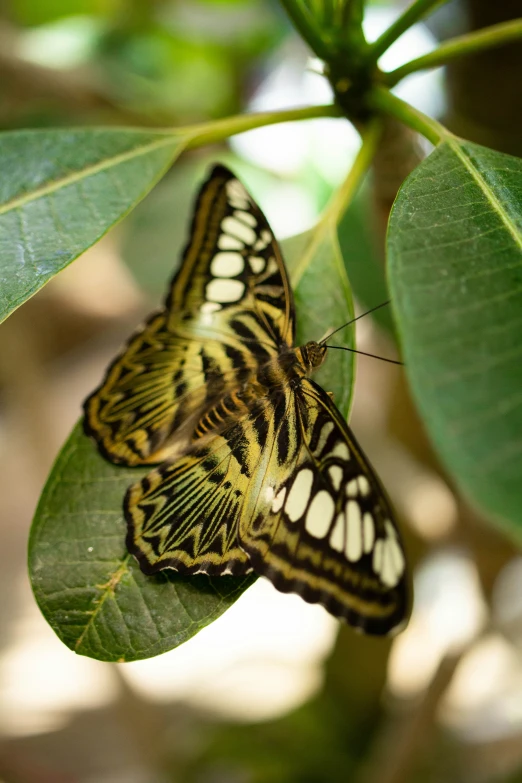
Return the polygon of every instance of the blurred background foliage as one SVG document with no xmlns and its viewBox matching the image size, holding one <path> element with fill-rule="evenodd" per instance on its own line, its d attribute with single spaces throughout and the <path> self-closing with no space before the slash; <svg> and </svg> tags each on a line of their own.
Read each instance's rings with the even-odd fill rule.
<svg viewBox="0 0 522 783">
<path fill-rule="evenodd" d="M 81 401 L 95 386 L 121 342 L 159 300 L 183 247 L 194 194 L 210 163 L 218 159 L 233 167 L 261 203 L 279 238 L 307 230 L 351 165 L 358 137 L 344 120 L 320 120 L 258 130 L 233 139 L 230 145 L 187 152 L 148 197 L 126 220 L 2 324 L 0 360 L 0 537 L 0 780 L 4 783 L 321 783 L 351 780 L 360 783 L 522 781 L 522 559 L 458 497 L 430 449 L 398 369 L 361 356 L 352 424 L 390 493 L 401 517 L 415 585 L 415 603 L 409 628 L 393 641 L 361 637 L 296 597 L 280 595 L 260 579 L 224 617 L 182 647 L 156 659 L 118 667 L 76 657 L 57 640 L 39 614 L 29 590 L 25 562 L 27 533 L 39 492 L 58 449 L 79 414 Z M 276 0 L 4 0 L 0 5 L 0 128 L 82 125 L 179 126 L 241 112 L 328 101 L 329 90 Z M 500 150 L 520 155 L 522 51 L 514 45 L 453 64 L 446 72 L 411 77 L 400 93 L 424 110 L 445 118 L 452 129 Z M 386 217 L 400 182 L 426 151 L 409 133 L 390 124 L 372 174 L 339 228 L 340 243 L 360 309 L 386 299 L 383 252 Z M 520 0 L 453 0 L 397 42 L 382 64 L 391 68 L 430 49 L 437 40 L 520 15 Z M 361 349 L 390 356 L 395 352 L 390 315 L 381 309 L 376 318 L 359 321 L 358 342 Z M 368 3 L 367 35 L 374 39 L 404 4 L 389 1 Z"/>
</svg>

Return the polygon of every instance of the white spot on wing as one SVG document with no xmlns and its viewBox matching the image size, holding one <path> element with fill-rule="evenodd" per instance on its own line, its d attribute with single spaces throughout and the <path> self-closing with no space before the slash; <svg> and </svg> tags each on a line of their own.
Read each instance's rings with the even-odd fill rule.
<svg viewBox="0 0 522 783">
<path fill-rule="evenodd" d="M 385 526 L 386 538 L 382 539 L 376 541 L 374 551 L 373 566 L 374 570 L 379 576 L 383 584 L 391 588 L 397 585 L 404 572 L 405 566 L 404 555 L 398 541 L 397 534 L 394 527 L 388 519 L 384 524 Z"/>
<path fill-rule="evenodd" d="M 220 304 L 213 302 L 204 302 L 200 308 L 200 312 L 206 314 L 210 314 L 218 311 L 222 309 Z"/>
<path fill-rule="evenodd" d="M 388 538 L 397 538 L 397 533 L 395 528 L 392 524 L 389 519 L 386 519 L 384 523 L 385 528 Z"/>
<path fill-rule="evenodd" d="M 242 272 L 244 268 L 244 261 L 241 254 L 233 252 L 218 252 L 211 261 L 210 268 L 211 274 L 218 277 L 234 277 Z"/>
<path fill-rule="evenodd" d="M 217 278 L 207 283 L 206 292 L 207 299 L 215 302 L 222 303 L 236 302 L 243 296 L 245 286 L 240 280 L 218 279 Z"/>
<path fill-rule="evenodd" d="M 343 472 L 342 468 L 338 465 L 332 465 L 328 470 L 332 483 L 335 489 L 339 490 L 342 480 L 343 476 Z"/>
<path fill-rule="evenodd" d="M 244 243 L 235 237 L 230 236 L 226 234 L 221 234 L 218 239 L 218 249 L 223 250 L 240 250 L 244 249 Z"/>
<path fill-rule="evenodd" d="M 243 185 L 236 179 L 233 179 L 227 182 L 226 187 L 227 195 L 232 206 L 241 209 L 248 208 L 250 199 L 247 192 Z"/>
<path fill-rule="evenodd" d="M 304 467 L 297 475 L 288 494 L 285 505 L 285 511 L 291 521 L 297 521 L 302 515 L 308 503 L 313 482 L 313 472 L 309 469 Z"/>
<path fill-rule="evenodd" d="M 346 486 L 346 494 L 350 497 L 356 497 L 358 494 L 358 486 L 357 479 L 352 479 Z"/>
<path fill-rule="evenodd" d="M 397 584 L 404 572 L 405 565 L 405 561 L 403 553 L 396 539 L 387 539 L 387 545 L 388 555 L 392 565 L 393 577 L 393 584 L 390 583 L 390 586 L 395 586 Z"/>
<path fill-rule="evenodd" d="M 265 260 L 261 257 L 255 256 L 251 256 L 253 257 L 249 257 L 249 262 L 254 273 L 259 274 L 264 271 L 265 265 Z"/>
<path fill-rule="evenodd" d="M 274 257 L 270 257 L 268 263 L 267 272 L 268 270 L 269 275 L 272 275 L 279 271 L 277 263 L 275 258 Z"/>
<path fill-rule="evenodd" d="M 397 584 L 404 572 L 405 566 L 405 560 L 403 552 L 399 544 L 396 531 L 390 521 L 386 519 L 385 526 L 387 534 L 386 545 L 386 549 L 390 563 L 388 571 L 386 575 L 389 580 L 385 583 L 392 587 Z M 384 573 L 382 579 L 385 581 Z"/>
<path fill-rule="evenodd" d="M 222 230 L 226 233 L 236 237 L 246 244 L 251 245 L 255 242 L 256 234 L 254 230 L 234 217 L 229 216 L 224 218 L 221 224 Z"/>
<path fill-rule="evenodd" d="M 364 553 L 369 553 L 372 549 L 375 538 L 375 531 L 373 519 L 372 515 L 368 512 L 366 512 L 363 517 Z"/>
<path fill-rule="evenodd" d="M 370 485 L 368 480 L 366 476 L 362 475 L 358 477 L 359 490 L 362 495 L 366 495 L 369 494 L 370 490 Z"/>
<path fill-rule="evenodd" d="M 265 499 L 266 502 L 270 503 L 273 501 L 275 494 L 274 488 L 271 486 L 267 486 L 264 493 Z"/>
<path fill-rule="evenodd" d="M 350 453 L 349 449 L 347 445 L 344 441 L 339 441 L 335 446 L 331 453 L 331 456 L 340 458 L 344 460 L 350 460 Z"/>
<path fill-rule="evenodd" d="M 387 587 L 392 587 L 398 582 L 395 572 L 392 557 L 389 548 L 389 539 L 383 541 L 383 554 L 382 565 L 380 573 L 380 579 Z"/>
<path fill-rule="evenodd" d="M 359 560 L 362 554 L 362 526 L 361 511 L 359 505 L 356 501 L 351 500 L 346 503 L 346 509 L 347 527 L 348 533 L 345 552 L 347 559 L 353 562 Z"/>
<path fill-rule="evenodd" d="M 280 511 L 284 503 L 286 492 L 286 487 L 283 487 L 277 494 L 274 499 L 272 505 L 272 511 L 276 513 Z"/>
<path fill-rule="evenodd" d="M 240 220 L 250 226 L 255 227 L 257 224 L 257 219 L 249 212 L 242 210 L 236 210 L 233 215 Z"/>
<path fill-rule="evenodd" d="M 337 517 L 330 539 L 330 546 L 335 550 L 341 552 L 343 551 L 345 543 L 345 528 L 346 522 L 344 513 L 340 513 Z"/>
<path fill-rule="evenodd" d="M 305 523 L 305 527 L 308 533 L 317 538 L 324 538 L 328 532 L 335 510 L 335 505 L 333 500 L 329 493 L 325 490 L 320 490 L 313 498 L 307 513 Z"/>
<path fill-rule="evenodd" d="M 272 237 L 271 233 L 267 230 L 263 229 L 258 239 L 254 245 L 254 250 L 257 251 L 265 249 L 272 241 Z"/>
</svg>

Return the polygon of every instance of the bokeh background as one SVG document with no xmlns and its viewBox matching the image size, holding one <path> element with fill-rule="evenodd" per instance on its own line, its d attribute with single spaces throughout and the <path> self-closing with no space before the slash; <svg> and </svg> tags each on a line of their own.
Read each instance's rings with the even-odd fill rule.
<svg viewBox="0 0 522 783">
<path fill-rule="evenodd" d="M 359 141 L 346 120 L 324 120 L 270 127 L 233 138 L 230 144 L 186 152 L 137 210 L 1 325 L 0 343 L 0 783 L 365 783 L 522 781 L 522 559 L 513 546 L 459 496 L 433 454 L 415 412 L 400 368 L 360 356 L 352 425 L 398 508 L 411 565 L 415 599 L 410 626 L 394 640 L 359 637 L 319 608 L 279 593 L 261 579 L 223 617 L 178 649 L 149 661 L 120 665 L 104 664 L 74 655 L 52 634 L 33 601 L 26 570 L 26 545 L 32 514 L 53 459 L 80 413 L 81 401 L 98 383 L 107 364 L 136 324 L 158 303 L 185 239 L 194 195 L 209 166 L 218 159 L 234 168 L 261 204 L 279 239 L 309 228 L 350 167 Z M 0 129 L 87 125 L 178 126 L 245 112 L 329 101 L 329 88 L 276 0 L 5 0 L 0 5 Z M 522 154 L 522 47 L 513 46 L 407 80 L 399 93 L 467 137 L 513 154 Z M 392 124 L 371 176 L 340 227 L 341 242 L 360 311 L 385 299 L 383 252 L 387 213 L 402 179 L 428 149 Z M 453 0 L 398 41 L 380 63 L 389 69 L 433 48 L 438 40 L 522 14 L 520 0 Z M 397 356 L 389 313 L 381 310 L 378 317 L 358 321 L 358 347 L 385 356 Z M 392 2 L 369 2 L 366 34 L 373 40 L 403 6 Z"/>
</svg>

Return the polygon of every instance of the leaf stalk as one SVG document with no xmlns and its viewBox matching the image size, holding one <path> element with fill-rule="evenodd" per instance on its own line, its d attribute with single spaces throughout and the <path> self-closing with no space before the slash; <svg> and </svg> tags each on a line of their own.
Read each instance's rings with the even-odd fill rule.
<svg viewBox="0 0 522 783">
<path fill-rule="evenodd" d="M 188 138 L 187 148 L 193 148 L 221 141 L 231 136 L 257 128 L 278 123 L 325 117 L 343 117 L 341 110 L 333 104 L 327 104 L 280 111 L 252 113 L 234 116 L 212 122 L 178 128 L 169 132 Z"/>
<path fill-rule="evenodd" d="M 444 43 L 433 51 L 427 54 L 415 59 L 384 75 L 384 81 L 387 86 L 393 87 L 405 77 L 417 71 L 434 68 L 444 65 L 454 59 L 465 55 L 472 54 L 502 45 L 522 38 L 522 18 L 498 24 L 458 37 Z"/>
<path fill-rule="evenodd" d="M 375 87 L 369 97 L 369 103 L 371 107 L 394 117 L 415 131 L 421 134 L 435 146 L 454 136 L 445 127 L 434 119 L 426 115 L 408 103 L 400 99 L 385 88 Z"/>
<path fill-rule="evenodd" d="M 308 8 L 304 4 L 298 0 L 280 0 L 281 3 L 291 21 L 301 36 L 314 52 L 320 59 L 327 60 L 329 53 L 329 47 L 322 39 L 319 28 L 315 23 L 314 19 Z"/>
<path fill-rule="evenodd" d="M 411 27 L 426 15 L 434 10 L 438 6 L 448 2 L 448 0 L 415 0 L 377 40 L 370 45 L 368 55 L 370 61 L 376 63 L 383 53 L 402 35 Z"/>
</svg>

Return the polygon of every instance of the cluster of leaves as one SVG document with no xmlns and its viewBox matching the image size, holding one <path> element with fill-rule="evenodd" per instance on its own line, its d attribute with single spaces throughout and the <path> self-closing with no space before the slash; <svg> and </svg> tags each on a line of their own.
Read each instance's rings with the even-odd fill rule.
<svg viewBox="0 0 522 783">
<path fill-rule="evenodd" d="M 520 536 L 522 449 L 522 372 L 517 361 L 522 337 L 522 161 L 461 139 L 393 95 L 389 89 L 407 74 L 522 35 L 522 22 L 512 22 L 455 40 L 391 73 L 382 73 L 376 60 L 403 32 L 441 1 L 416 0 L 374 44 L 367 43 L 362 31 L 364 0 L 281 0 L 298 31 L 324 63 L 336 97 L 335 105 L 239 117 L 167 131 L 115 129 L 54 130 L 11 132 L 0 135 L 0 158 L 4 172 L 0 210 L 0 232 L 2 252 L 0 318 L 5 318 L 127 214 L 144 197 L 184 150 L 223 139 L 239 131 L 272 123 L 321 116 L 344 116 L 362 129 L 362 146 L 351 172 L 315 229 L 288 244 L 288 258 L 299 308 L 305 308 L 315 336 L 335 318 L 341 324 L 353 312 L 338 230 L 351 200 L 378 149 L 383 116 L 393 116 L 431 141 L 436 148 L 402 185 L 391 214 L 388 235 L 388 279 L 397 329 L 412 390 L 430 435 L 451 476 L 472 501 L 514 536 Z M 104 660 L 131 660 L 157 654 L 183 642 L 224 611 L 251 582 L 244 580 L 183 579 L 172 573 L 146 578 L 125 551 L 121 499 L 130 480 L 130 471 L 107 464 L 77 427 L 57 460 L 37 510 L 30 541 L 30 571 L 36 598 L 50 625 L 72 650 Z M 333 391 L 347 414 L 351 395 L 351 359 L 343 353 L 344 361 L 323 383 Z M 333 297 L 327 305 L 314 294 L 318 279 L 327 280 Z"/>
</svg>

